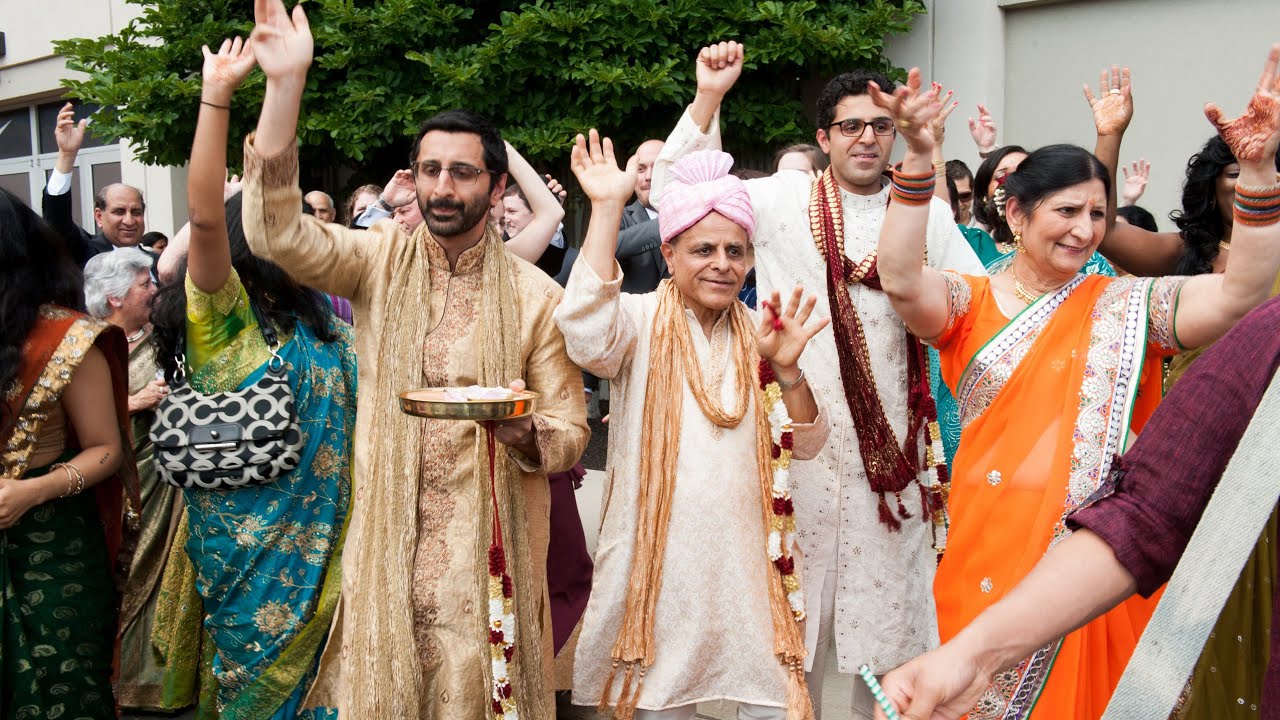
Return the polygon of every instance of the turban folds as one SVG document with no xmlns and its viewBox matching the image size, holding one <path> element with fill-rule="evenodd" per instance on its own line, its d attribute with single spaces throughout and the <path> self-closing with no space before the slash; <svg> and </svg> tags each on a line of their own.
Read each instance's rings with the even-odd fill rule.
<svg viewBox="0 0 1280 720">
<path fill-rule="evenodd" d="M 716 150 L 704 150 L 689 154 L 671 166 L 667 182 L 660 201 L 659 225 L 662 242 L 667 243 L 711 213 L 717 212 L 745 229 L 750 237 L 754 229 L 754 213 L 744 181 L 729 174 L 733 161 L 732 155 Z"/>
</svg>

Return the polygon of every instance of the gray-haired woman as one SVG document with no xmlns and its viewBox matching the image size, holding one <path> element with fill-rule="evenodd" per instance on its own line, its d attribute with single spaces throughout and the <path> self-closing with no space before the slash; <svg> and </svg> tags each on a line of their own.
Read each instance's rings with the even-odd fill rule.
<svg viewBox="0 0 1280 720">
<path fill-rule="evenodd" d="M 154 449 L 148 438 L 155 408 L 168 390 L 163 380 L 157 379 L 158 369 L 154 344 L 149 342 L 151 302 L 156 290 L 151 277 L 153 257 L 138 248 L 120 248 L 91 258 L 84 269 L 86 307 L 90 314 L 123 329 L 129 344 L 129 365 L 128 406 L 142 495 L 142 524 L 120 615 L 121 649 L 118 703 L 128 709 L 174 710 L 181 708 L 163 699 L 164 667 L 154 662 L 150 641 L 162 574 L 180 514 L 180 495 L 175 487 L 158 482 L 154 464 Z"/>
</svg>

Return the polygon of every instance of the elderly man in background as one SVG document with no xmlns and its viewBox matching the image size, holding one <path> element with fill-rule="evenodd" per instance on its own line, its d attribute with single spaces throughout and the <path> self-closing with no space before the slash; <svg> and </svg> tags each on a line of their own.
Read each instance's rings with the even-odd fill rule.
<svg viewBox="0 0 1280 720">
<path fill-rule="evenodd" d="M 181 512 L 181 495 L 175 487 L 158 481 L 153 460 L 154 449 L 148 435 L 155 416 L 154 409 L 169 390 L 159 377 L 154 345 L 150 341 L 150 305 L 156 291 L 151 278 L 152 256 L 137 248 L 121 248 L 92 257 L 85 266 L 85 302 L 90 314 L 122 329 L 128 341 L 129 363 L 128 408 L 142 496 L 141 527 L 122 603 L 118 702 L 126 709 L 169 711 L 182 709 L 182 701 L 165 697 L 165 671 L 151 652 L 151 636 L 162 574 Z"/>
<path fill-rule="evenodd" d="M 662 140 L 652 139 L 644 141 L 636 150 L 637 172 L 634 189 L 636 200 L 626 206 L 620 225 L 620 232 L 615 256 L 621 268 L 623 280 L 621 290 L 628 293 L 642 293 L 654 291 L 662 279 L 668 275 L 666 263 L 661 252 L 661 238 L 657 219 L 659 213 L 654 209 L 650 194 L 654 165 L 665 144 Z"/>
<path fill-rule="evenodd" d="M 138 245 L 145 232 L 145 205 L 141 191 L 134 187 L 118 183 L 105 186 L 95 195 L 94 220 L 100 231 L 93 235 L 80 228 L 74 220 L 70 193 L 75 162 L 84 141 L 88 118 L 76 122 L 72 103 L 67 103 L 59 113 L 55 130 L 58 153 L 57 160 L 44 191 L 42 202 L 42 216 L 64 237 L 75 261 L 83 266 L 94 255 L 110 251 L 114 247 L 132 247 Z"/>
<path fill-rule="evenodd" d="M 304 201 L 309 204 L 312 208 L 316 217 L 325 223 L 335 222 L 336 216 L 336 210 L 331 196 L 324 192 L 319 190 L 315 190 L 307 193 L 304 197 Z"/>
</svg>

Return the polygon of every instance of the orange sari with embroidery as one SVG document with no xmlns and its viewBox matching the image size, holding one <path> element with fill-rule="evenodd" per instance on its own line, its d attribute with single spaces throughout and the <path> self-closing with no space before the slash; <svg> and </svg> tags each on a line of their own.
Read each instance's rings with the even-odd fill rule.
<svg viewBox="0 0 1280 720">
<path fill-rule="evenodd" d="M 945 273 L 952 300 L 948 327 L 937 340 L 943 377 L 958 399 L 962 432 L 948 504 L 951 518 L 948 547 L 934 585 L 941 639 L 944 643 L 1021 581 L 1051 546 L 1068 536 L 1065 518 L 1098 491 L 1114 460 L 1146 422 L 1161 398 L 1161 357 L 1174 352 L 1173 309 L 1182 278 L 1117 278 L 1081 275 L 1009 320 L 997 305 L 988 278 Z M 998 675 L 969 715 L 971 719 L 1093 720 L 1100 717 L 1159 598 L 1136 597 Z"/>
</svg>

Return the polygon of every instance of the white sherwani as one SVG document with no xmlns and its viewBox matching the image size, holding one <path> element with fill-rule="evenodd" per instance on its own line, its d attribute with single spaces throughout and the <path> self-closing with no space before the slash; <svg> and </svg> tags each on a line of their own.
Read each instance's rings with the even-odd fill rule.
<svg viewBox="0 0 1280 720">
<path fill-rule="evenodd" d="M 840 672 L 851 673 L 864 663 L 879 672 L 890 669 L 939 644 L 932 586 L 936 564 L 932 524 L 921 517 L 921 500 L 914 484 L 902 493 L 903 504 L 914 515 L 895 533 L 878 521 L 878 497 L 868 486 L 852 418 L 844 393 L 834 336 L 829 327 L 812 339 L 799 362 L 829 417 L 831 437 L 815 459 L 794 464 L 791 477 L 800 544 L 804 557 L 804 585 L 809 621 L 806 626 L 806 669 L 811 669 L 818 632 L 824 579 L 834 563 L 836 571 L 834 626 L 835 649 Z M 753 238 L 759 297 L 778 289 L 785 297 L 797 283 L 820 298 L 814 315 L 830 317 L 825 264 L 811 233 L 808 209 L 813 178 L 799 171 L 784 171 L 773 176 L 746 181 L 757 221 Z M 861 318 L 879 397 L 890 425 L 901 441 L 907 422 L 907 344 L 905 327 L 894 313 L 886 295 L 857 283 L 848 289 Z M 974 276 L 986 272 L 954 223 L 949 205 L 935 198 L 931 207 L 927 243 L 929 265 Z M 856 263 L 876 248 L 889 194 L 888 185 L 876 196 L 860 196 L 842 191 L 846 255 Z M 720 148 L 718 115 L 704 135 L 686 110 L 655 165 L 652 196 L 659 199 L 667 168 L 681 157 L 697 150 Z M 928 485 L 933 482 L 931 471 L 920 478 Z"/>
<path fill-rule="evenodd" d="M 767 583 L 776 582 L 767 555 L 757 463 L 757 439 L 752 405 L 737 429 L 720 429 L 704 417 L 686 381 L 674 494 L 655 621 L 656 660 L 645 676 L 638 709 L 667 709 L 722 698 L 762 706 L 785 707 L 788 677 L 775 652 Z M 625 607 L 638 512 L 640 454 L 663 438 L 642 438 L 642 422 L 653 320 L 658 304 L 658 293 L 620 294 L 621 274 L 607 284 L 579 257 L 555 316 L 571 358 L 586 370 L 611 381 L 607 493 L 605 497 L 591 593 L 574 659 L 574 703 L 595 706 L 602 696 Z M 719 389 L 720 400 L 728 409 L 735 406 L 737 381 L 732 359 L 730 325 L 723 314 L 709 340 L 690 311 L 684 312 L 707 386 Z M 813 457 L 828 435 L 824 412 L 812 424 L 794 425 L 794 450 L 796 457 Z M 610 702 L 616 702 L 621 673 L 612 687 Z"/>
</svg>

